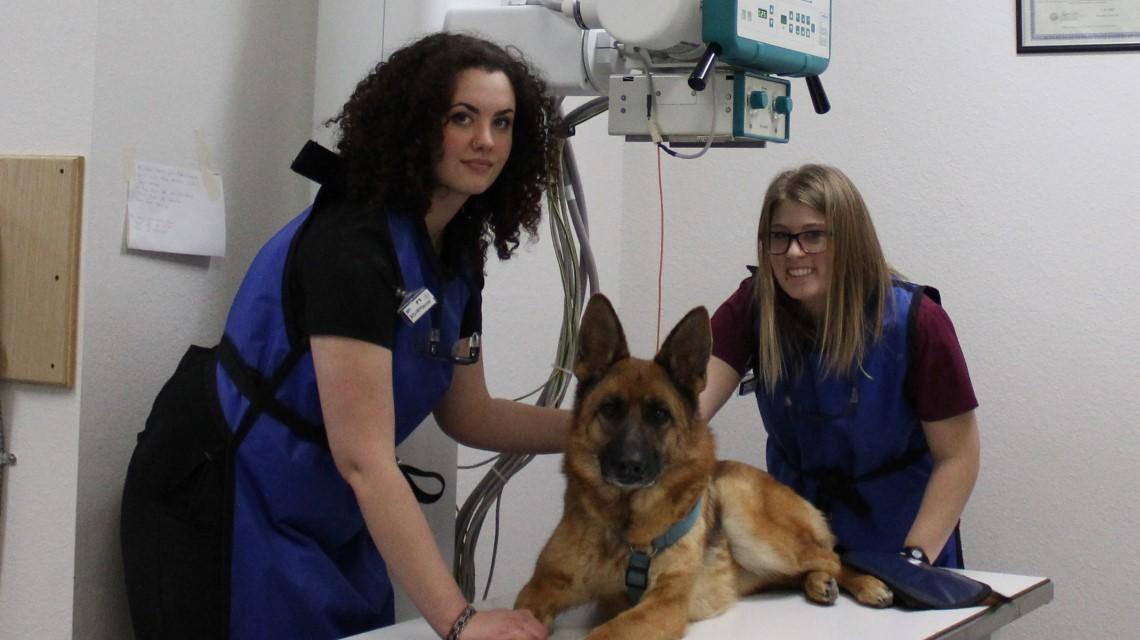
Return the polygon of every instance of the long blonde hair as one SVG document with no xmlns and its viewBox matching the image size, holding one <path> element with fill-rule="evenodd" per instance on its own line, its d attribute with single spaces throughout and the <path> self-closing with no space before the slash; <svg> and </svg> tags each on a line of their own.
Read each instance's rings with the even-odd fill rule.
<svg viewBox="0 0 1140 640">
<path fill-rule="evenodd" d="M 770 184 L 764 198 L 757 234 L 759 268 L 754 278 L 754 295 L 758 302 L 759 334 L 758 376 L 767 389 L 772 390 L 780 380 L 790 376 L 803 357 L 802 345 L 809 344 L 818 352 L 824 375 L 846 374 L 858 367 L 870 345 L 881 336 L 887 306 L 893 299 L 890 294 L 893 271 L 885 259 L 866 205 L 859 191 L 846 175 L 834 167 L 816 164 L 808 164 L 781 173 Z M 834 255 L 823 317 L 814 327 L 806 320 L 797 302 L 786 294 L 775 281 L 770 256 L 763 247 L 769 233 L 774 209 L 783 201 L 796 202 L 816 210 L 824 216 L 830 236 L 828 249 Z"/>
</svg>

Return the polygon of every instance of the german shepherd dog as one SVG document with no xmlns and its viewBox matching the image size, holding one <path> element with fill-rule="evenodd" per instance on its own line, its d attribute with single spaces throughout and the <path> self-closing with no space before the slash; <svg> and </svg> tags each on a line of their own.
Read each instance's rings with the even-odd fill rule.
<svg viewBox="0 0 1140 640">
<path fill-rule="evenodd" d="M 689 622 L 716 616 L 732 607 L 738 597 L 769 588 L 802 588 L 810 601 L 832 605 L 838 596 L 837 583 L 868 607 L 890 606 L 893 592 L 876 578 L 843 567 L 833 548 L 836 541 L 820 511 L 762 470 L 740 462 L 716 460 L 713 434 L 698 413 L 698 397 L 705 384 L 711 345 L 709 314 L 703 306 L 693 309 L 674 327 L 653 361 L 631 358 L 620 322 L 608 300 L 600 294 L 592 297 L 582 318 L 575 372 L 578 384 L 563 466 L 567 481 L 563 516 L 538 558 L 534 575 L 518 596 L 514 608 L 531 610 L 549 628 L 560 611 L 595 600 L 607 611 L 620 613 L 589 633 L 588 640 L 662 640 L 682 637 Z M 644 591 L 632 595 L 628 590 L 631 572 Z M 637 555 L 649 567 L 635 568 Z"/>
</svg>

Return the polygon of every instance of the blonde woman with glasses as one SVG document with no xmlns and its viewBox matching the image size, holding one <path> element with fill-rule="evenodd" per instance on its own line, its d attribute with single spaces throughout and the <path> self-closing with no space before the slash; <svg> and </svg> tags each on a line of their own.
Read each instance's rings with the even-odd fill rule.
<svg viewBox="0 0 1140 640">
<path fill-rule="evenodd" d="M 843 550 L 893 552 L 937 566 L 963 567 L 958 524 L 978 473 L 980 445 L 974 410 L 978 405 L 961 348 L 936 289 L 908 283 L 887 264 L 866 206 L 856 186 L 837 168 L 811 164 L 778 174 L 765 194 L 758 227 L 758 267 L 719 308 L 712 319 L 714 342 L 707 387 L 700 398 L 703 415 L 710 420 L 739 386 L 741 395 L 754 393 L 767 436 L 767 469 L 826 513 Z"/>
</svg>

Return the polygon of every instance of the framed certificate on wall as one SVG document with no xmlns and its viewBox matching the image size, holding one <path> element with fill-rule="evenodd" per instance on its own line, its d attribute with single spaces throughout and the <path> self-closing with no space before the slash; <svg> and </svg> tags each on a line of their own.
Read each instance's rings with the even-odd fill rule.
<svg viewBox="0 0 1140 640">
<path fill-rule="evenodd" d="M 1017 53 L 1025 53 L 1112 51 L 1140 50 L 1140 0 L 1015 0 L 1017 20 Z"/>
</svg>

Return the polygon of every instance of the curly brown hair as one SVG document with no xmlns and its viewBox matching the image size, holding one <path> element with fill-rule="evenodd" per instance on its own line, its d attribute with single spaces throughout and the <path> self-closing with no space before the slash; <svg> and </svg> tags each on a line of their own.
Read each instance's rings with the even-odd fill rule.
<svg viewBox="0 0 1140 640">
<path fill-rule="evenodd" d="M 446 229 L 443 241 L 443 254 L 448 263 L 482 270 L 491 243 L 500 259 L 508 259 L 519 245 L 520 228 L 535 239 L 541 215 L 541 198 L 550 175 L 558 169 L 558 144 L 554 134 L 559 122 L 555 101 L 547 95 L 545 83 L 519 54 L 474 36 L 437 32 L 394 52 L 361 80 L 340 113 L 327 123 L 340 125 L 337 148 L 344 162 L 349 198 L 418 216 L 426 215 L 435 183 L 434 164 L 441 152 L 444 125 L 460 72 L 471 69 L 502 72 L 508 77 L 516 97 L 512 151 L 498 179 L 484 193 L 470 197 Z"/>
</svg>

